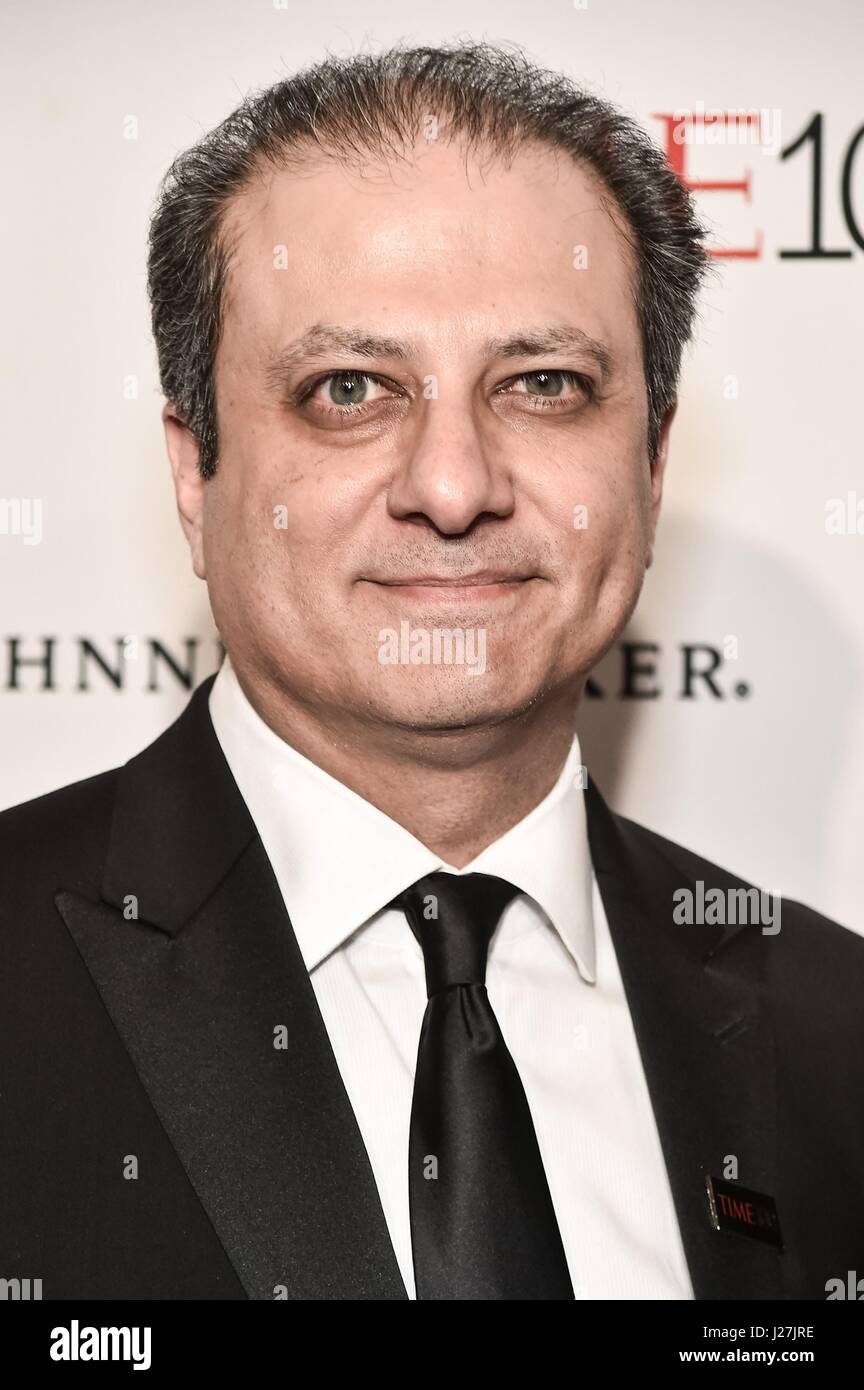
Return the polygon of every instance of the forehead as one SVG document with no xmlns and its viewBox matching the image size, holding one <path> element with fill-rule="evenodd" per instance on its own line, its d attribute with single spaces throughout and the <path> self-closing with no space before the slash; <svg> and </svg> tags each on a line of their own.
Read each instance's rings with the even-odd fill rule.
<svg viewBox="0 0 864 1390">
<path fill-rule="evenodd" d="M 467 155 L 461 145 L 423 142 L 406 159 L 351 168 L 333 160 L 321 160 L 290 171 L 269 167 L 229 206 L 222 226 L 230 256 L 221 352 L 248 357 L 270 351 L 316 322 L 364 322 L 393 334 L 394 329 L 443 353 L 467 353 L 473 340 L 505 335 L 509 324 L 569 317 L 591 336 L 611 344 L 619 360 L 635 362 L 640 356 L 640 333 L 635 303 L 636 263 L 622 214 L 595 173 L 563 153 L 537 145 L 523 146 L 509 162 Z"/>
</svg>

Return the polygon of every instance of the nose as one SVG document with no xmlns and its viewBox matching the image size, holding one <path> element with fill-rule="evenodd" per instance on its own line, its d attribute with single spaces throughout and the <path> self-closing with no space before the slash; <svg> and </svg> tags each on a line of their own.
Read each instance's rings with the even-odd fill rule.
<svg viewBox="0 0 864 1390">
<path fill-rule="evenodd" d="M 395 518 L 415 521 L 426 520 L 442 534 L 455 535 L 467 532 L 479 518 L 504 518 L 513 513 L 515 498 L 512 476 L 498 444 L 478 421 L 472 401 L 461 395 L 427 401 L 423 421 L 401 460 L 388 492 L 388 510 Z"/>
</svg>

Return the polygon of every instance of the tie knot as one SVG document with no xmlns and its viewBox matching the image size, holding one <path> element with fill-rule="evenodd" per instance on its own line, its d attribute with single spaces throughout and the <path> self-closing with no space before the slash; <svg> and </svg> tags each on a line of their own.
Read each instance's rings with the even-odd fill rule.
<svg viewBox="0 0 864 1390">
<path fill-rule="evenodd" d="M 521 890 L 501 877 L 479 873 L 459 875 L 438 871 L 419 879 L 394 900 L 392 905 L 402 909 L 423 952 L 428 996 L 457 984 L 485 984 L 488 944 L 505 908 Z"/>
</svg>

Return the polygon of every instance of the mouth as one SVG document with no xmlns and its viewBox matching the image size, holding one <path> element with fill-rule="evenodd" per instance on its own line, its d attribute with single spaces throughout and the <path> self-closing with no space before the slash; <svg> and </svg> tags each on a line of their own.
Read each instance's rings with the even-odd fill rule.
<svg viewBox="0 0 864 1390">
<path fill-rule="evenodd" d="M 488 570 L 484 570 L 464 575 L 423 575 L 381 579 L 370 579 L 366 581 L 391 590 L 401 598 L 416 599 L 428 603 L 477 603 L 503 598 L 522 590 L 539 576 L 532 574 L 517 574 Z"/>
</svg>

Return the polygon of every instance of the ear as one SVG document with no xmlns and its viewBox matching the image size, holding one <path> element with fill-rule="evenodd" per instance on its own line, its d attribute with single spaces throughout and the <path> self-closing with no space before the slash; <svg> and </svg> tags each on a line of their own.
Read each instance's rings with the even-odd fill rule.
<svg viewBox="0 0 864 1390">
<path fill-rule="evenodd" d="M 200 449 L 197 437 L 181 420 L 173 404 L 168 402 L 162 412 L 167 450 L 172 470 L 177 507 L 181 525 L 189 545 L 194 573 L 201 579 L 205 579 L 203 536 L 204 481 L 199 469 Z"/>
<path fill-rule="evenodd" d="M 670 429 L 677 410 L 677 400 L 668 409 L 662 419 L 656 456 L 650 463 L 651 479 L 650 487 L 651 495 L 650 530 L 646 569 L 653 563 L 655 537 L 661 506 L 663 485 L 668 454 Z"/>
</svg>

